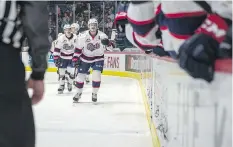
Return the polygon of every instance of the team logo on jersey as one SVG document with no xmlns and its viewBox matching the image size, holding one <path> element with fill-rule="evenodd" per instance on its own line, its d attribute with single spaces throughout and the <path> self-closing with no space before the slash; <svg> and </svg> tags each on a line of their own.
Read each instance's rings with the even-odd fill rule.
<svg viewBox="0 0 233 147">
<path fill-rule="evenodd" d="M 93 51 L 100 48 L 100 44 L 98 43 L 95 44 L 95 45 L 91 43 L 88 43 L 87 46 L 87 50 Z"/>
<path fill-rule="evenodd" d="M 70 47 L 68 44 L 64 44 L 63 47 L 64 50 L 70 50 L 74 49 L 74 45 L 70 45 Z"/>
<path fill-rule="evenodd" d="M 85 41 L 87 42 L 90 42 L 91 40 L 89 38 Z"/>
</svg>

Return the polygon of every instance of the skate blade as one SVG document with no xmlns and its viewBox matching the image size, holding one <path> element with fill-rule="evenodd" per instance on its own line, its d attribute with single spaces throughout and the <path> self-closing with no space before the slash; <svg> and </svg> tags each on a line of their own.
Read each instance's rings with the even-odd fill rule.
<svg viewBox="0 0 233 147">
<path fill-rule="evenodd" d="M 96 102 L 93 102 L 93 105 L 98 105 L 98 104 L 97 100 Z"/>
<path fill-rule="evenodd" d="M 72 106 L 75 107 L 77 106 L 79 102 L 73 102 Z"/>
<path fill-rule="evenodd" d="M 97 99 L 92 99 L 92 102 L 95 103 L 97 102 Z"/>
<path fill-rule="evenodd" d="M 79 103 L 79 101 L 73 101 L 73 103 Z"/>
<path fill-rule="evenodd" d="M 63 91 L 59 91 L 58 94 L 63 94 Z"/>
</svg>

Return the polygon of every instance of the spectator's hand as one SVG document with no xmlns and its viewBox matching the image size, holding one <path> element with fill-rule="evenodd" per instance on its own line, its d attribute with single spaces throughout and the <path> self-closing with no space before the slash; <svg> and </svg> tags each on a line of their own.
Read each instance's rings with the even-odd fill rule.
<svg viewBox="0 0 233 147">
<path fill-rule="evenodd" d="M 31 88 L 33 91 L 32 98 L 31 96 L 32 102 L 33 106 L 34 104 L 38 104 L 42 99 L 44 94 L 44 81 L 42 80 L 34 80 L 30 78 L 27 83 L 28 88 Z"/>
</svg>

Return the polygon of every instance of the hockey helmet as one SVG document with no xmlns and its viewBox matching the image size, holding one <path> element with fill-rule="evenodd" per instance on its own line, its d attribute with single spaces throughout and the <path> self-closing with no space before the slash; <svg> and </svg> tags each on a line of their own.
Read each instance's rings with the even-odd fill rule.
<svg viewBox="0 0 233 147">
<path fill-rule="evenodd" d="M 71 32 L 75 34 L 77 34 L 78 30 L 79 32 L 80 27 L 78 23 L 73 23 L 71 26 Z"/>
<path fill-rule="evenodd" d="M 91 18 L 88 22 L 88 27 L 90 30 L 91 31 L 96 31 L 98 28 L 98 23 L 97 19 L 93 18 Z"/>
<path fill-rule="evenodd" d="M 64 32 L 64 34 L 67 36 L 65 37 L 70 37 L 72 33 L 71 30 L 71 26 L 69 24 L 65 24 L 63 28 Z"/>
<path fill-rule="evenodd" d="M 63 30 L 70 29 L 72 27 L 68 24 L 65 24 L 63 28 Z"/>
</svg>

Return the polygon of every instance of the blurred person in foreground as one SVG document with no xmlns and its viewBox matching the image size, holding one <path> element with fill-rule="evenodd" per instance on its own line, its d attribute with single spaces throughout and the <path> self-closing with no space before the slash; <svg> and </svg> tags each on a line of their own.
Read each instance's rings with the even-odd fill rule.
<svg viewBox="0 0 233 147">
<path fill-rule="evenodd" d="M 39 2 L 29 1 L 25 2 L 21 1 L 0 1 L 1 10 L 0 11 L 0 52 L 1 50 L 0 59 L 0 65 L 1 69 L 0 76 L 0 128 L 0 147 L 35 147 L 35 129 L 32 108 L 31 104 L 36 104 L 43 98 L 44 90 L 44 76 L 47 66 L 47 55 L 49 50 L 48 29 L 48 21 L 47 2 Z M 27 37 L 29 45 L 29 53 L 32 58 L 32 65 L 31 63 L 32 72 L 27 82 L 25 82 L 25 68 L 20 56 L 23 40 Z M 30 100 L 30 98 L 27 89 L 31 88 L 33 92 Z"/>
</svg>

